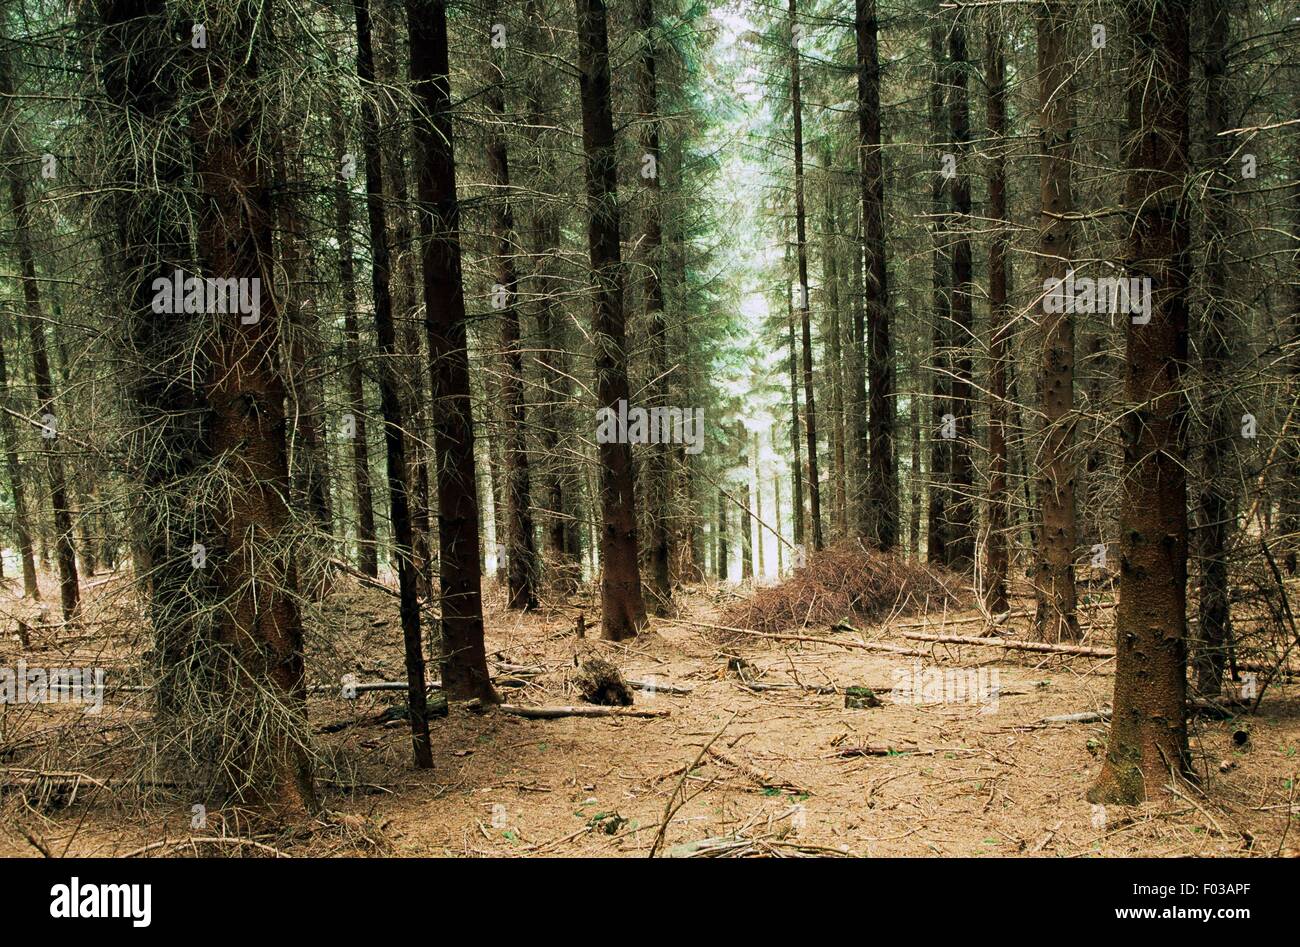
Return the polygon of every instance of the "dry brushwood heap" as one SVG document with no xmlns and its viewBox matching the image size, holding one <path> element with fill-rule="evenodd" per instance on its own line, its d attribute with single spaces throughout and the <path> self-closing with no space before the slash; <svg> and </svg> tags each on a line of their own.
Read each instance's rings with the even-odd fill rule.
<svg viewBox="0 0 1300 947">
<path fill-rule="evenodd" d="M 892 614 L 914 614 L 931 609 L 957 606 L 961 600 L 959 579 L 932 567 L 894 555 L 868 550 L 853 544 L 840 544 L 815 553 L 785 581 L 772 587 L 758 589 L 750 598 L 733 606 L 724 613 L 719 624 L 764 632 L 776 632 L 794 627 L 827 625 L 854 617 L 869 623 Z"/>
</svg>

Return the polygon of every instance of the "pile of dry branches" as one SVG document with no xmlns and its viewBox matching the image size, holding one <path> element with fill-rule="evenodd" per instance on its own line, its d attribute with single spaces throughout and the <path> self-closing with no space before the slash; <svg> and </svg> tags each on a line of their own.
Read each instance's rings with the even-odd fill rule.
<svg viewBox="0 0 1300 947">
<path fill-rule="evenodd" d="M 780 585 L 758 589 L 752 597 L 731 607 L 720 619 L 722 624 L 771 633 L 795 627 L 827 625 L 842 620 L 856 618 L 870 623 L 892 614 L 910 614 L 959 604 L 960 580 L 915 561 L 892 554 L 864 549 L 856 544 L 841 544 L 812 554 L 807 563 Z"/>
</svg>

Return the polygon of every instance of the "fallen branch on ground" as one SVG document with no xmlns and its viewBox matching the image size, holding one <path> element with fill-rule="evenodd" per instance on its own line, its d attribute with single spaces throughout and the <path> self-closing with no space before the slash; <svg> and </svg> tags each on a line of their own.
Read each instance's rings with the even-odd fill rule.
<svg viewBox="0 0 1300 947">
<path fill-rule="evenodd" d="M 764 639 L 797 641 L 824 644 L 850 649 L 887 652 L 919 657 L 929 657 L 927 653 L 914 649 L 880 643 L 845 641 L 829 637 L 761 632 L 737 627 L 712 624 L 682 619 L 667 618 L 662 620 L 703 628 L 746 635 Z"/>
<path fill-rule="evenodd" d="M 1105 658 L 1112 658 L 1116 655 L 1114 649 L 1076 645 L 1057 644 L 1009 639 L 998 639 L 956 635 L 948 635 L 901 631 L 902 637 L 912 640 L 1002 648 L 1014 650 Z M 1237 662 L 1237 668 L 1244 670 L 1262 672 L 1278 670 L 1276 666 L 1261 662 Z M 1291 674 L 1298 672 L 1290 668 L 1281 668 L 1282 673 Z"/>
<path fill-rule="evenodd" d="M 732 757 L 711 747 L 707 751 L 709 755 L 722 764 L 747 776 L 765 788 L 774 788 L 798 794 L 812 795 L 811 791 L 788 780 L 778 777 L 750 764 Z"/>
<path fill-rule="evenodd" d="M 493 705 L 497 710 L 506 714 L 532 719 L 557 719 L 567 717 L 622 717 L 651 718 L 666 717 L 670 715 L 670 711 L 666 709 L 648 710 L 622 707 L 592 706 L 529 706 L 504 703 Z M 467 703 L 468 708 L 474 710 L 486 709 L 480 701 L 474 700 Z"/>
</svg>

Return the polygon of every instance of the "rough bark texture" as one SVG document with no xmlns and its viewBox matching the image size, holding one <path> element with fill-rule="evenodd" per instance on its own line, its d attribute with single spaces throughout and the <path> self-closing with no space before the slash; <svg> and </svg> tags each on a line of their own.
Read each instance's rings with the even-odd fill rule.
<svg viewBox="0 0 1300 947">
<path fill-rule="evenodd" d="M 881 140 L 880 77 L 876 0 L 856 0 L 856 41 L 858 73 L 859 142 L 863 213 L 863 246 L 865 253 L 865 310 L 867 342 L 867 415 L 868 459 L 866 501 L 863 507 L 865 521 L 859 524 L 859 531 L 883 550 L 892 550 L 898 542 L 899 520 L 899 493 L 896 461 L 893 349 L 887 270 L 884 201 L 884 173 Z"/>
<path fill-rule="evenodd" d="M 1041 505 L 1041 528 L 1034 580 L 1037 602 L 1034 637 L 1041 641 L 1074 641 L 1081 637 L 1077 618 L 1074 559 L 1078 539 L 1075 510 L 1074 429 L 1074 321 L 1070 312 L 1043 312 L 1041 346 L 1043 422 L 1038 498 Z M 1072 67 L 1067 54 L 1069 12 L 1061 6 L 1045 3 L 1038 15 L 1038 64 L 1040 137 L 1040 277 L 1062 279 L 1072 267 L 1073 226 L 1067 215 L 1074 212 L 1071 173 L 1073 150 Z"/>
<path fill-rule="evenodd" d="M 584 151 L 586 164 L 588 239 L 593 287 L 593 324 L 597 402 L 600 407 L 617 412 L 619 402 L 629 399 L 624 310 L 624 276 L 619 242 L 620 216 L 616 193 L 616 151 L 612 117 L 606 7 L 603 0 L 576 0 Z M 634 477 L 630 444 L 613 442 L 599 445 L 601 524 L 601 564 L 602 638 L 619 641 L 634 636 L 647 621 L 639 572 Z"/>
<path fill-rule="evenodd" d="M 969 168 L 971 158 L 968 89 L 970 68 L 962 13 L 958 11 L 949 30 L 949 122 L 957 173 L 952 183 L 952 268 L 951 343 L 953 351 L 950 405 L 956 419 L 956 436 L 952 439 L 951 472 L 948 519 L 951 530 L 947 552 L 947 565 L 959 570 L 970 569 L 975 555 L 974 515 L 976 503 L 974 491 L 974 468 L 972 456 L 974 399 L 972 346 L 973 340 L 973 271 L 971 229 L 971 190 Z"/>
<path fill-rule="evenodd" d="M 1197 694 L 1214 700 L 1220 693 L 1231 629 L 1228 547 L 1235 520 L 1232 474 L 1229 465 L 1237 433 L 1231 396 L 1235 314 L 1229 301 L 1228 286 L 1232 177 L 1230 173 L 1232 142 L 1221 133 L 1231 128 L 1229 113 L 1231 99 L 1227 82 L 1231 10 L 1233 4 L 1226 2 L 1205 3 L 1206 48 L 1204 53 L 1206 158 L 1210 180 L 1205 192 L 1203 286 L 1205 305 L 1200 350 L 1205 399 L 1201 409 L 1208 426 L 1202 451 L 1197 533 L 1200 570 L 1198 638 L 1195 654 Z"/>
<path fill-rule="evenodd" d="M 431 768 L 432 762 L 427 716 L 426 682 L 411 518 L 404 415 L 398 379 L 398 345 L 390 290 L 391 266 L 385 203 L 383 159 L 377 114 L 373 102 L 366 98 L 361 103 L 362 136 L 365 159 L 367 215 L 371 237 L 372 295 L 378 351 L 377 365 L 385 444 L 392 527 L 399 586 L 399 611 L 403 635 L 405 666 L 407 677 L 407 710 L 411 728 L 414 763 L 419 768 Z M 354 0 L 358 50 L 357 75 L 363 86 L 373 87 L 375 73 L 369 0 Z"/>
<path fill-rule="evenodd" d="M 436 454 L 443 687 L 449 698 L 495 701 L 484 649 L 480 567 L 479 514 L 460 244 L 460 226 L 452 132 L 446 5 L 442 0 L 408 0 L 406 7 L 411 50 L 410 69 L 414 107 L 414 130 L 417 176 L 417 205 L 422 256 L 423 292 L 433 400 L 431 426 Z"/>
<path fill-rule="evenodd" d="M 223 600 L 216 633 L 227 693 L 254 711 L 223 733 L 223 766 L 238 795 L 272 806 L 286 816 L 297 817 L 316 806 L 310 764 L 299 735 L 306 718 L 302 621 L 294 591 L 297 587 L 286 438 L 286 392 L 279 358 L 283 320 L 274 293 L 263 292 L 256 320 L 250 323 L 238 314 L 210 315 L 207 350 L 212 372 L 205 392 L 212 411 L 212 445 L 224 480 L 217 538 L 208 556 Z M 224 17 L 208 22 L 209 45 L 202 70 L 208 84 L 194 116 L 195 168 L 199 182 L 198 249 L 205 276 L 259 280 L 263 288 L 271 286 L 273 205 L 262 118 L 253 94 L 259 77 L 258 53 L 266 38 L 256 3 L 241 2 Z M 262 695 L 269 691 L 276 701 L 270 705 Z"/>
<path fill-rule="evenodd" d="M 656 75 L 656 27 L 653 0 L 637 0 L 635 26 L 642 36 L 637 75 L 637 106 L 641 116 L 639 140 L 642 168 L 649 157 L 655 172 L 648 180 L 642 175 L 642 183 L 646 190 L 643 216 L 641 250 L 642 278 L 641 297 L 654 379 L 650 391 L 651 406 L 667 406 L 668 384 L 668 334 L 664 311 L 665 299 L 661 280 L 662 256 L 660 127 Z M 672 555 L 669 525 L 670 487 L 670 444 L 649 444 L 646 462 L 649 534 L 648 539 L 651 597 L 656 614 L 666 614 L 671 608 L 670 562 Z"/>
<path fill-rule="evenodd" d="M 1189 233 L 1183 190 L 1188 168 L 1189 0 L 1130 0 L 1126 8 L 1128 33 L 1135 41 L 1127 88 L 1129 133 L 1124 156 L 1128 172 L 1125 205 L 1132 218 L 1128 249 L 1129 274 L 1151 278 L 1152 302 L 1149 324 L 1127 326 L 1126 402 L 1121 518 L 1120 598 L 1116 616 L 1116 671 L 1111 732 L 1102 771 L 1087 797 L 1094 803 L 1134 804 L 1159 791 L 1172 777 L 1191 774 L 1185 716 L 1186 680 L 1186 586 L 1187 572 L 1186 397 L 1181 377 L 1188 353 L 1187 282 Z"/>
<path fill-rule="evenodd" d="M 800 66 L 800 55 L 797 38 L 797 0 L 789 0 L 788 9 L 791 33 L 790 66 L 793 123 L 794 175 L 796 210 L 796 244 L 798 275 L 798 300 L 802 331 L 803 377 L 808 460 L 808 487 L 813 548 L 819 550 L 825 547 L 821 519 L 821 503 L 817 453 L 817 418 L 815 401 L 808 273 Z"/>
<path fill-rule="evenodd" d="M 496 191 L 491 212 L 491 223 L 494 245 L 494 298 L 504 303 L 498 313 L 503 370 L 501 374 L 501 407 L 504 425 L 502 450 L 505 464 L 504 488 L 507 559 L 508 608 L 523 610 L 536 608 L 538 571 L 531 506 L 531 474 L 525 436 L 527 414 L 524 399 L 524 374 L 518 301 L 518 280 L 515 259 L 517 240 L 513 213 L 509 155 L 505 132 L 507 122 L 502 51 L 489 45 L 492 51 L 486 94 L 487 105 L 499 123 L 492 128 L 487 147 L 488 179 Z"/>
<path fill-rule="evenodd" d="M 987 122 L 993 151 L 988 183 L 988 215 L 994 228 L 989 251 L 989 307 L 991 316 L 989 394 L 989 440 L 988 535 L 985 552 L 984 592 L 987 609 L 996 614 L 1007 610 L 1008 547 L 1007 535 L 1011 497 L 1007 479 L 1007 375 L 1014 315 L 1008 302 L 1008 252 L 1010 241 L 1007 201 L 1004 147 L 1007 131 L 1005 57 L 1000 24 L 992 19 L 986 32 L 985 77 L 987 92 Z"/>
</svg>

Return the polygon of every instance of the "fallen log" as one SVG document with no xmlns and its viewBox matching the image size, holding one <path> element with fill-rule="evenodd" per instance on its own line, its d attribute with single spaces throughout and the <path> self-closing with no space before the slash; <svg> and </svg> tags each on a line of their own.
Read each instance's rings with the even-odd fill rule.
<svg viewBox="0 0 1300 947">
<path fill-rule="evenodd" d="M 687 695 L 693 693 L 694 688 L 676 685 L 650 680 L 640 680 L 626 679 L 626 684 L 634 690 L 646 691 L 654 694 Z"/>
<path fill-rule="evenodd" d="M 900 635 L 906 639 L 942 643 L 996 647 L 1014 650 L 1105 658 L 1115 657 L 1115 649 L 1073 645 L 1068 645 L 1010 639 L 983 638 L 971 636 L 933 634 L 903 631 Z M 1262 662 L 1237 661 L 1237 669 L 1259 672 L 1278 672 L 1290 675 L 1298 672 L 1294 669 L 1287 667 L 1282 668 Z"/>
<path fill-rule="evenodd" d="M 506 714 L 532 719 L 556 719 L 568 717 L 622 717 L 651 718 L 666 717 L 670 715 L 670 711 L 666 709 L 649 710 L 623 707 L 601 706 L 531 706 L 504 703 L 493 705 L 497 710 Z M 474 700 L 466 703 L 467 708 L 480 711 L 486 709 L 480 701 Z"/>
<path fill-rule="evenodd" d="M 828 637 L 761 632 L 753 630 L 681 619 L 666 618 L 661 620 L 714 630 L 730 632 L 764 639 L 797 641 L 824 644 L 850 649 L 887 652 L 919 657 L 928 657 L 928 653 L 918 650 L 890 644 L 849 641 L 844 641 Z"/>
<path fill-rule="evenodd" d="M 986 638 L 958 635 L 934 634 L 904 631 L 900 633 L 903 638 L 940 643 L 979 645 L 1037 652 L 1066 654 L 1095 657 L 1114 657 L 1114 650 L 1076 645 L 1066 645 L 1016 640 Z"/>
</svg>

